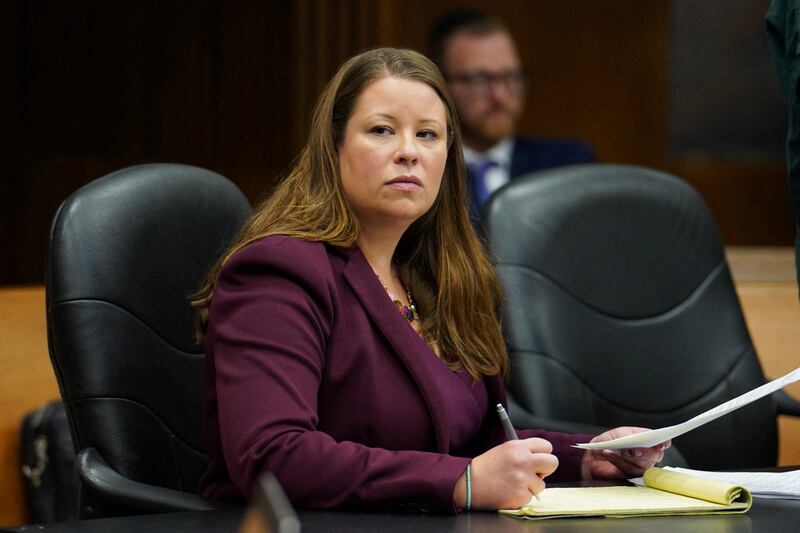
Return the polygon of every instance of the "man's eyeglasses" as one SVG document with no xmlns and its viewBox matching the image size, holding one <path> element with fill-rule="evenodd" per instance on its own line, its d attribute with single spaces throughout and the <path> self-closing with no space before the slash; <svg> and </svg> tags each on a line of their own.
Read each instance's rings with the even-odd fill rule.
<svg viewBox="0 0 800 533">
<path fill-rule="evenodd" d="M 518 95 L 522 93 L 526 87 L 528 79 L 527 73 L 523 70 L 509 70 L 504 72 L 492 73 L 483 71 L 455 74 L 448 76 L 449 81 L 452 83 L 462 84 L 475 95 L 487 95 L 491 90 L 492 86 L 496 83 L 501 85 L 514 95 Z"/>
</svg>

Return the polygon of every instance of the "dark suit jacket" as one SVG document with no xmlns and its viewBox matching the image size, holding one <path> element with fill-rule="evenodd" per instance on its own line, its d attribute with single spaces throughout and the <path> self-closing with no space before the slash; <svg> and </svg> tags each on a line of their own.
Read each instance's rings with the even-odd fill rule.
<svg viewBox="0 0 800 533">
<path fill-rule="evenodd" d="M 534 139 L 523 136 L 516 135 L 511 164 L 510 174 L 512 179 L 529 173 L 556 167 L 582 163 L 590 163 L 596 160 L 595 155 L 590 145 L 582 141 L 557 139 Z"/>
<path fill-rule="evenodd" d="M 800 48 L 797 44 L 800 40 L 800 0 L 772 0 L 766 16 L 766 25 L 770 50 L 782 92 L 788 105 L 787 160 L 790 196 L 796 225 L 795 242 L 796 274 L 800 283 L 800 97 Z"/>
<path fill-rule="evenodd" d="M 596 162 L 595 155 L 590 145 L 582 141 L 558 139 L 535 139 L 516 134 L 514 138 L 514 148 L 512 154 L 510 173 L 511 180 L 530 173 L 551 168 L 576 164 Z M 484 205 L 477 206 L 471 194 L 470 197 L 470 214 L 474 225 L 479 232 L 484 233 L 483 218 Z M 472 184 L 472 178 L 468 181 Z"/>
<path fill-rule="evenodd" d="M 205 424 L 211 461 L 199 488 L 204 497 L 238 501 L 249 495 L 260 472 L 273 471 L 295 505 L 324 508 L 358 505 L 414 504 L 424 508 L 452 511 L 452 488 L 473 456 L 504 440 L 493 408 L 489 410 L 474 441 L 451 450 L 449 406 L 432 375 L 440 361 L 398 312 L 358 248 L 346 249 L 276 235 L 251 244 L 233 256 L 223 268 L 215 289 L 208 328 Z M 530 430 L 519 436 L 540 436 L 551 441 L 561 462 L 555 479 L 578 479 L 581 452 L 568 446 L 590 437 Z M 501 378 L 485 379 L 490 406 L 506 400 Z"/>
</svg>

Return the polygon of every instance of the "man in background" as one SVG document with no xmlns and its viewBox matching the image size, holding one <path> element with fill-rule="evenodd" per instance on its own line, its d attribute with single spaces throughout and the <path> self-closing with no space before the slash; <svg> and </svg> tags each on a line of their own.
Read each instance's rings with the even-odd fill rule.
<svg viewBox="0 0 800 533">
<path fill-rule="evenodd" d="M 501 21 L 477 10 L 469 9 L 455 9 L 440 16 L 434 24 L 429 35 L 429 55 L 438 66 L 448 81 L 458 113 L 464 142 L 464 155 L 469 171 L 472 215 L 479 220 L 487 200 L 494 191 L 515 177 L 553 167 L 595 161 L 591 146 L 578 141 L 543 139 L 533 139 L 514 133 L 516 123 L 522 113 L 527 85 L 527 75 L 522 65 L 512 36 Z"/>
</svg>

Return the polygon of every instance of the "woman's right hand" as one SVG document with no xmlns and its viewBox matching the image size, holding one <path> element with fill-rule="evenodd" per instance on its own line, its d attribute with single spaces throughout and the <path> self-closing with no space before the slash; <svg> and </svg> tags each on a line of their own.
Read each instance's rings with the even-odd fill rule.
<svg viewBox="0 0 800 533">
<path fill-rule="evenodd" d="M 517 508 L 528 503 L 532 496 L 542 491 L 545 486 L 543 479 L 554 472 L 558 465 L 558 460 L 552 453 L 552 445 L 546 440 L 539 438 L 531 438 L 522 440 L 511 440 L 493 448 L 473 459 L 471 465 L 472 510 L 492 510 Z M 454 491 L 454 501 L 459 508 L 464 509 L 466 505 L 466 480 L 464 474 L 457 481 Z"/>
</svg>

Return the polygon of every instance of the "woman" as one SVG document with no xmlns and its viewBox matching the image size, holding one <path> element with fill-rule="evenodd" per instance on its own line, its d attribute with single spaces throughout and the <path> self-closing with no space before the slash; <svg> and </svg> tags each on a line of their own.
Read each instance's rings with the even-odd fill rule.
<svg viewBox="0 0 800 533">
<path fill-rule="evenodd" d="M 326 508 L 362 505 L 406 505 L 446 511 L 519 507 L 544 488 L 544 477 L 562 480 L 637 475 L 661 458 L 663 446 L 618 455 L 585 453 L 569 446 L 592 437 L 531 430 L 520 432 L 521 440 L 506 442 L 493 405 L 506 402 L 502 379 L 508 363 L 498 320 L 499 288 L 491 267 L 474 234 L 468 218 L 461 140 L 454 109 L 440 73 L 426 57 L 409 50 L 373 49 L 344 63 L 326 88 L 314 112 L 309 140 L 290 174 L 263 203 L 211 273 L 196 302 L 207 347 L 206 428 L 211 462 L 199 488 L 203 496 L 225 500 L 244 499 L 262 471 L 273 471 L 296 506 Z M 621 427 L 596 438 L 608 439 L 638 430 Z"/>
</svg>

